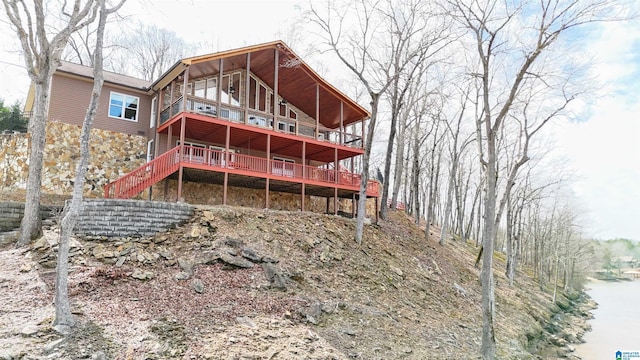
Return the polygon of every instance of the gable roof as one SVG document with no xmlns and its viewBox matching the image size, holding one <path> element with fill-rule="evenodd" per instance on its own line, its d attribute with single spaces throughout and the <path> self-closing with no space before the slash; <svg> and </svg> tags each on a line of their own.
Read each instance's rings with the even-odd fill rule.
<svg viewBox="0 0 640 360">
<path fill-rule="evenodd" d="M 278 40 L 271 42 L 182 59 L 176 63 L 164 74 L 151 85 L 150 90 L 156 91 L 168 85 L 172 81 L 181 77 L 187 67 L 190 79 L 219 73 L 219 64 L 222 59 L 224 72 L 248 69 L 273 89 L 275 85 L 276 57 L 277 52 L 278 90 L 280 97 L 291 103 L 312 117 L 316 117 L 316 110 L 319 109 L 320 121 L 323 125 L 329 128 L 337 128 L 340 123 L 340 114 L 343 103 L 344 115 L 342 124 L 346 125 L 370 117 L 369 112 L 320 76 L 308 65 L 303 61 L 283 42 Z"/>
</svg>

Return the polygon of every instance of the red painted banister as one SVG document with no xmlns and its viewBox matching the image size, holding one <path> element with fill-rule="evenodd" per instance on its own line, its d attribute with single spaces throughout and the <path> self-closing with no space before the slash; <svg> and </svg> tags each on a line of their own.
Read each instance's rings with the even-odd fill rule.
<svg viewBox="0 0 640 360">
<path fill-rule="evenodd" d="M 132 197 L 178 170 L 179 166 L 179 159 L 177 155 L 180 151 L 180 147 L 176 147 L 116 180 L 105 185 L 105 198 L 113 198 L 126 199 Z"/>
</svg>

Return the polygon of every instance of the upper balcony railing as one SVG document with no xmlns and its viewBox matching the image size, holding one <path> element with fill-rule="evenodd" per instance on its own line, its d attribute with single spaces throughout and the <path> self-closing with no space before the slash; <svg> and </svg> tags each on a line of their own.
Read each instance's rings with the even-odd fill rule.
<svg viewBox="0 0 640 360">
<path fill-rule="evenodd" d="M 251 110 L 247 111 L 248 117 L 245 122 L 245 111 L 243 108 L 225 104 L 220 106 L 220 111 L 218 111 L 217 102 L 191 96 L 187 96 L 186 111 L 205 115 L 234 122 L 265 128 L 278 132 L 301 136 L 335 144 L 358 148 L 362 148 L 362 136 L 346 132 L 321 127 L 317 129 L 313 125 L 289 118 L 280 120 L 275 125 L 273 115 L 271 114 Z M 183 110 L 183 98 L 181 97 L 170 106 L 164 109 L 160 114 L 160 124 L 164 123 Z"/>
</svg>

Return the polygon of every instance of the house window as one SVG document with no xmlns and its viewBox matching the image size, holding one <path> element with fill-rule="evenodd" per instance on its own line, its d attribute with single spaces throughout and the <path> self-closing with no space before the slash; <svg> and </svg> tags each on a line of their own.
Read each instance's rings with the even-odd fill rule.
<svg viewBox="0 0 640 360">
<path fill-rule="evenodd" d="M 204 98 L 205 96 L 205 92 L 206 84 L 205 80 L 200 80 L 195 82 L 195 87 L 194 96 Z"/>
<path fill-rule="evenodd" d="M 127 95 L 114 92 L 111 92 L 110 94 L 109 117 L 138 122 L 137 121 L 137 114 L 139 102 L 139 98 L 137 97 Z"/>
<path fill-rule="evenodd" d="M 206 80 L 207 91 L 206 89 L 206 98 L 210 100 L 217 100 L 217 79 L 215 78 L 210 78 Z"/>
<path fill-rule="evenodd" d="M 153 97 L 151 107 L 150 124 L 150 128 L 154 128 L 156 124 L 157 103 L 157 97 Z"/>
<path fill-rule="evenodd" d="M 294 123 L 288 123 L 280 121 L 278 121 L 277 124 L 277 130 L 284 132 L 291 133 L 295 133 L 296 131 L 296 124 Z"/>
</svg>

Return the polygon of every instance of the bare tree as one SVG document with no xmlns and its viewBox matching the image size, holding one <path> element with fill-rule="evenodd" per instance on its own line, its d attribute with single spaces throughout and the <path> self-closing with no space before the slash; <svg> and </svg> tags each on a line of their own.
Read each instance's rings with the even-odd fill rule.
<svg viewBox="0 0 640 360">
<path fill-rule="evenodd" d="M 576 27 L 597 21 L 619 19 L 620 12 L 615 0 L 564 0 L 524 1 L 515 3 L 496 0 L 468 1 L 464 0 L 447 0 L 452 15 L 469 31 L 480 66 L 478 70 L 473 72 L 482 85 L 482 117 L 478 121 L 478 141 L 482 143 L 482 161 L 486 181 L 485 185 L 482 269 L 482 300 L 483 330 L 481 352 L 483 359 L 496 359 L 496 347 L 494 325 L 495 304 L 493 270 L 493 253 L 496 234 L 507 197 L 518 169 L 528 160 L 527 149 L 527 140 L 537 132 L 536 127 L 520 126 L 526 140 L 522 143 L 522 155 L 505 179 L 505 186 L 501 200 L 498 189 L 497 144 L 500 131 L 505 122 L 528 121 L 513 113 L 515 107 L 529 104 L 521 92 L 526 86 L 533 91 L 544 87 L 552 94 L 557 83 L 546 85 L 553 78 L 547 73 L 549 65 L 563 59 L 551 59 L 551 49 L 565 32 Z M 543 120 L 556 116 L 572 98 L 573 94 L 564 94 L 564 104 L 552 104 L 551 108 L 535 112 L 533 116 L 525 110 L 541 126 L 547 123 Z M 515 31 L 521 32 L 518 37 L 513 36 Z M 502 83 L 497 77 L 504 78 L 506 83 Z M 534 24 L 529 27 L 522 24 Z"/>
<path fill-rule="evenodd" d="M 125 70 L 125 73 L 150 81 L 159 77 L 172 65 L 187 54 L 192 53 L 196 50 L 196 45 L 187 42 L 178 36 L 175 32 L 152 25 L 146 25 L 142 23 L 138 23 L 137 27 L 123 34 L 121 39 L 115 39 L 119 47 L 116 51 L 115 57 L 129 60 L 120 62 L 128 65 Z"/>
<path fill-rule="evenodd" d="M 70 308 L 67 286 L 68 278 L 68 261 L 70 237 L 75 226 L 82 203 L 86 172 L 90 154 L 89 147 L 90 130 L 95 117 L 104 80 L 102 67 L 103 57 L 102 49 L 106 22 L 109 15 L 119 10 L 126 0 L 120 0 L 120 3 L 109 9 L 106 8 L 106 0 L 97 0 L 99 7 L 99 17 L 98 24 L 95 34 L 95 48 L 93 52 L 93 70 L 94 82 L 89 105 L 84 119 L 80 137 L 80 159 L 77 165 L 72 199 L 65 210 L 65 214 L 62 219 L 61 224 L 56 272 L 55 317 L 53 324 L 57 331 L 67 333 L 75 324 Z"/>
<path fill-rule="evenodd" d="M 29 130 L 31 137 L 29 160 L 29 166 L 24 215 L 21 224 L 18 245 L 23 246 L 41 233 L 41 223 L 39 214 L 43 160 L 43 152 L 45 143 L 46 123 L 48 115 L 49 93 L 51 82 L 51 77 L 59 65 L 62 53 L 71 34 L 83 28 L 95 20 L 97 9 L 96 3 L 92 0 L 75 0 L 70 7 L 66 2 L 49 2 L 45 5 L 42 0 L 35 1 L 29 5 L 23 0 L 2 0 L 6 13 L 20 40 L 26 68 L 30 78 L 35 87 L 34 113 L 29 122 Z"/>
<path fill-rule="evenodd" d="M 386 6 L 395 6 L 381 1 L 358 0 L 347 3 L 340 3 L 328 0 L 323 13 L 311 3 L 309 13 L 311 21 L 320 29 L 322 40 L 338 58 L 356 77 L 369 95 L 370 99 L 371 113 L 364 143 L 364 153 L 362 161 L 362 172 L 359 195 L 356 231 L 355 238 L 357 243 L 361 245 L 363 233 L 366 208 L 366 193 L 372 144 L 378 118 L 379 105 L 381 97 L 386 91 L 393 81 L 415 57 L 407 55 L 398 67 L 393 66 L 391 60 L 398 50 L 398 36 L 405 35 L 385 32 L 389 27 L 386 23 L 388 19 L 382 9 Z M 386 13 L 393 13 L 394 8 L 390 8 Z M 346 28 L 349 23 L 355 24 L 350 28 Z M 391 49 L 386 45 L 391 43 Z"/>
<path fill-rule="evenodd" d="M 408 99 L 409 92 L 412 88 L 412 84 L 425 78 L 432 65 L 441 61 L 437 57 L 449 41 L 447 19 L 430 10 L 427 3 L 420 1 L 409 1 L 405 3 L 392 3 L 388 0 L 386 5 L 383 9 L 385 18 L 389 24 L 388 32 L 395 35 L 390 37 L 392 49 L 391 56 L 392 73 L 396 75 L 392 79 L 386 94 L 390 104 L 390 129 L 385 157 L 383 175 L 384 180 L 381 198 L 381 208 L 380 215 L 383 220 L 387 218 L 387 203 L 389 190 L 392 159 L 398 119 Z"/>
</svg>

